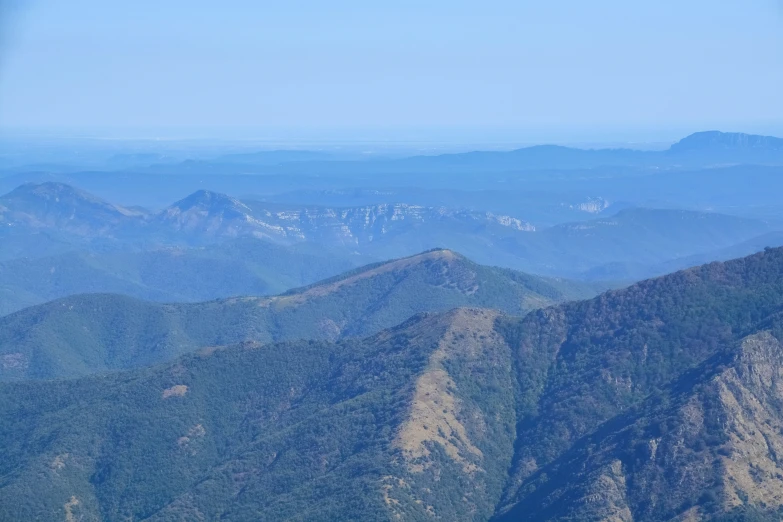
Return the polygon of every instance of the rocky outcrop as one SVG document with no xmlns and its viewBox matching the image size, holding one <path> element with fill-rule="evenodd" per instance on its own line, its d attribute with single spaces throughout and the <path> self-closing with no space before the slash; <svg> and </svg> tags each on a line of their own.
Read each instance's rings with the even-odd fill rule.
<svg viewBox="0 0 783 522">
<path fill-rule="evenodd" d="M 609 421 L 578 443 L 566 455 L 532 475 L 521 488 L 527 492 L 525 500 L 499 519 L 504 520 L 707 520 L 748 506 L 773 513 L 783 506 L 783 395 L 783 344 L 768 331 L 761 331 L 742 340 L 736 350 L 709 360 L 671 385 L 664 393 L 652 397 L 638 408 Z"/>
</svg>

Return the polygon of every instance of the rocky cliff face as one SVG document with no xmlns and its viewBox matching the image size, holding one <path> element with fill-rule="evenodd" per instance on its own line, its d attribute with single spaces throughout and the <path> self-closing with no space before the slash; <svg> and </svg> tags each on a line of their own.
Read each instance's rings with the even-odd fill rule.
<svg viewBox="0 0 783 522">
<path fill-rule="evenodd" d="M 39 185 L 25 185 L 0 198 L 0 221 L 8 227 L 30 227 L 38 229 L 51 229 L 89 238 L 98 236 L 159 238 L 168 236 L 197 239 L 201 242 L 225 238 L 252 237 L 283 243 L 293 243 L 305 241 L 347 246 L 367 244 L 414 231 L 426 235 L 428 230 L 468 232 L 478 229 L 491 233 L 535 232 L 534 226 L 516 217 L 485 212 L 403 204 L 383 204 L 345 208 L 289 206 L 250 201 L 244 202 L 223 194 L 202 190 L 196 192 L 157 213 L 147 213 L 114 205 L 67 185 L 59 183 L 44 183 Z"/>
<path fill-rule="evenodd" d="M 728 151 L 732 150 L 739 151 L 747 150 L 758 151 L 783 151 L 783 139 L 769 136 L 713 131 L 706 131 L 692 134 L 671 146 L 670 151 L 675 153 L 705 151 Z"/>
<path fill-rule="evenodd" d="M 247 235 L 281 241 L 311 241 L 347 245 L 368 243 L 425 226 L 492 226 L 513 231 L 535 231 L 532 225 L 514 217 L 487 213 L 403 204 L 384 204 L 345 208 L 313 207 L 292 207 L 254 202 L 243 203 L 227 196 L 200 191 L 171 206 L 162 213 L 159 219 L 161 226 L 171 225 L 177 230 L 216 235 Z"/>
<path fill-rule="evenodd" d="M 751 506 L 763 511 L 776 512 L 783 504 L 783 419 L 783 344 L 767 330 L 743 338 L 735 353 L 721 355 L 706 362 L 639 407 L 604 424 L 555 462 L 539 471 L 525 482 L 526 500 L 504 516 L 502 520 L 605 520 L 628 521 L 677 520 L 707 520 Z"/>
<path fill-rule="evenodd" d="M 783 306 L 783 250 L 777 249 L 727 263 L 716 263 L 640 283 L 620 291 L 606 293 L 592 300 L 533 312 L 509 329 L 509 340 L 516 349 L 521 393 L 515 457 L 505 495 L 498 511 L 513 520 L 522 512 L 543 508 L 545 500 L 532 492 L 545 482 L 551 489 L 566 478 L 549 480 L 552 474 L 551 466 L 603 425 L 639 404 L 674 381 L 692 382 L 695 378 L 690 369 L 723 353 L 750 333 L 763 331 L 770 320 Z M 577 459 L 569 462 L 578 469 L 583 465 Z"/>
</svg>

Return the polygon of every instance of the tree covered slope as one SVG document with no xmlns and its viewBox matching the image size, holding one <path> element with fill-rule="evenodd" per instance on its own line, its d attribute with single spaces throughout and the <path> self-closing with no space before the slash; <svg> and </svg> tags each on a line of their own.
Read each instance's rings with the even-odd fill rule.
<svg viewBox="0 0 783 522">
<path fill-rule="evenodd" d="M 770 249 L 751 257 L 694 268 L 582 301 L 551 306 L 517 317 L 477 307 L 417 315 L 400 325 L 366 337 L 265 344 L 249 341 L 227 348 L 205 347 L 158 366 L 67 380 L 17 382 L 0 384 L 0 516 L 3 520 L 64 519 L 68 514 L 88 520 L 432 520 L 775 520 L 783 503 L 783 471 L 778 462 L 783 446 L 783 345 L 783 249 Z M 312 299 L 333 295 L 413 263 L 413 258 L 399 261 L 395 270 L 382 264 L 277 298 L 266 305 L 295 309 Z M 413 265 L 429 264 L 464 294 L 476 285 L 442 268 L 459 257 L 439 250 Z M 209 330 L 205 314 L 190 321 Z M 22 356 L 6 357 L 7 362 L 23 364 Z"/>
<path fill-rule="evenodd" d="M 408 258 L 368 266 L 305 288 L 274 297 L 240 297 L 200 303 L 158 304 L 118 295 L 102 294 L 73 296 L 23 310 L 0 319 L 0 380 L 70 377 L 101 371 L 136 367 L 164 361 L 203 346 L 231 344 L 247 340 L 263 342 L 299 339 L 318 339 L 333 340 L 349 336 L 365 336 L 399 323 L 418 312 L 446 310 L 461 306 L 477 306 L 499 309 L 511 314 L 522 314 L 532 309 L 573 298 L 589 296 L 593 290 L 585 286 L 530 276 L 509 270 L 480 266 L 451 251 L 435 250 Z"/>
<path fill-rule="evenodd" d="M 163 366 L 76 380 L 0 384 L 0 443 L 4 456 L 0 465 L 0 518 L 4 520 L 125 520 L 426 520 L 435 514 L 443 518 L 486 520 L 493 512 L 513 450 L 514 374 L 510 349 L 493 327 L 498 313 L 471 308 L 438 315 L 423 315 L 362 341 L 348 340 L 335 344 L 315 341 L 265 345 L 249 343 L 224 349 L 205 349 Z"/>
</svg>

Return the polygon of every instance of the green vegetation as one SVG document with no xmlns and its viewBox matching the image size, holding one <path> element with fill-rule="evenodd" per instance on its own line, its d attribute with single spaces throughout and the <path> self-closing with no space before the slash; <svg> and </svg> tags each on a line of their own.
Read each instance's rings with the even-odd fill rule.
<svg viewBox="0 0 783 522">
<path fill-rule="evenodd" d="M 527 479 L 605 421 L 638 403 L 694 366 L 735 344 L 741 338 L 767 326 L 769 318 L 783 307 L 783 249 L 770 249 L 759 254 L 725 263 L 713 263 L 637 284 L 623 290 L 609 292 L 591 300 L 533 312 L 520 322 L 508 321 L 503 328 L 517 352 L 521 391 L 516 453 L 511 482 L 502 507 L 504 511 L 525 497 Z"/>
<path fill-rule="evenodd" d="M 369 520 L 389 520 L 395 511 L 406 520 L 427 520 L 433 512 L 446 519 L 488 519 L 502 487 L 502 474 L 512 455 L 513 387 L 508 386 L 513 371 L 509 349 L 472 354 L 447 348 L 438 359 L 453 373 L 453 384 L 443 394 L 442 408 L 455 413 L 476 453 L 469 453 L 459 440 L 449 444 L 482 469 L 468 472 L 436 444 L 428 445 L 433 452 L 410 465 L 396 440 L 403 424 L 410 430 L 426 430 L 428 420 L 411 415 L 412 403 L 422 392 L 421 376 L 432 369 L 434 353 L 455 335 L 492 335 L 469 327 L 460 313 L 418 317 L 395 329 L 363 341 L 288 343 L 264 346 L 252 343 L 191 354 L 165 366 L 69 381 L 32 382 L 0 385 L 0 443 L 4 457 L 0 463 L 0 520 L 63 520 L 67 511 L 85 520 Z M 457 401 L 459 408 L 449 403 L 446 394 Z M 507 410 L 509 418 L 495 416 Z"/>
<path fill-rule="evenodd" d="M 500 520 L 588 520 L 609 519 L 625 513 L 640 521 L 674 520 L 684 516 L 709 520 L 780 520 L 783 479 L 775 450 L 783 441 L 783 419 L 780 415 L 778 394 L 764 378 L 783 367 L 783 345 L 767 331 L 760 331 L 731 346 L 685 373 L 669 385 L 650 395 L 646 400 L 611 419 L 577 442 L 560 457 L 535 472 L 525 481 L 520 502 Z M 582 498 L 592 498 L 590 503 L 580 502 Z"/>
<path fill-rule="evenodd" d="M 238 299 L 191 305 L 154 305 L 116 296 L 89 296 L 52 303 L 32 314 L 12 314 L 2 326 L 3 347 L 29 347 L 20 355 L 4 350 L 2 362 L 23 377 L 87 373 L 102 369 L 144 365 L 185 354 L 162 365 L 69 380 L 0 383 L 0 520 L 64 519 L 68 513 L 86 520 L 431 520 L 688 520 L 773 520 L 783 505 L 783 402 L 781 398 L 783 350 L 783 249 L 771 249 L 747 258 L 702 266 L 579 302 L 550 306 L 517 318 L 478 308 L 423 314 L 359 340 L 360 336 L 421 307 L 497 304 L 524 308 L 563 296 L 564 289 L 546 281 L 475 265 L 454 253 L 440 250 L 366 268 L 270 299 Z M 320 340 L 262 344 L 287 332 L 314 332 Z M 317 322 L 325 316 L 341 328 L 337 331 Z M 228 348 L 196 347 L 247 341 Z"/>
<path fill-rule="evenodd" d="M 119 295 L 77 295 L 26 309 L 0 319 L 0 380 L 40 379 L 84 375 L 101 371 L 129 368 L 158 363 L 203 346 L 231 344 L 248 340 L 264 342 L 300 339 L 336 339 L 351 336 L 365 336 L 399 323 L 419 312 L 445 310 L 461 306 L 478 306 L 496 308 L 511 314 L 521 314 L 538 307 L 590 294 L 591 289 L 566 282 L 540 279 L 508 270 L 479 266 L 452 252 L 439 250 L 391 262 L 373 265 L 304 289 L 269 298 L 258 297 L 236 298 L 192 304 L 162 304 L 146 302 Z"/>
</svg>

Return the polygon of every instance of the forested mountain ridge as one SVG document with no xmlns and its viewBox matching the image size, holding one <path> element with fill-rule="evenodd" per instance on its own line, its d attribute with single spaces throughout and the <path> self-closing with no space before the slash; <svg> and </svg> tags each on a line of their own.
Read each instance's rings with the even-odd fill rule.
<svg viewBox="0 0 783 522">
<path fill-rule="evenodd" d="M 536 471 L 526 482 L 524 499 L 498 521 L 561 520 L 612 520 L 635 521 L 677 520 L 776 521 L 783 515 L 783 469 L 778 458 L 783 445 L 782 391 L 783 345 L 780 341 L 781 324 L 777 316 L 769 325 L 777 335 L 766 329 L 747 336 L 686 373 L 639 405 L 611 419 L 580 440 L 558 459 Z"/>
<path fill-rule="evenodd" d="M 781 326 L 783 307 L 783 249 L 770 249 L 746 258 L 694 268 L 606 293 L 590 300 L 553 306 L 517 318 L 478 308 L 417 315 L 402 324 L 363 339 L 265 344 L 249 341 L 231 348 L 207 347 L 160 366 L 70 380 L 0 383 L 0 444 L 5 456 L 0 466 L 0 516 L 10 521 L 78 514 L 88 520 L 125 518 L 162 521 L 221 517 L 233 520 L 430 520 L 432 516 L 450 520 L 772 520 L 783 503 L 783 474 L 777 464 L 783 425 Z M 288 305 L 359 285 L 366 273 L 385 269 L 379 265 L 274 299 Z M 474 288 L 466 281 L 453 279 L 457 288 Z M 438 267 L 445 253 L 435 252 Z"/>
<path fill-rule="evenodd" d="M 267 346 L 250 343 L 226 349 L 205 349 L 163 366 L 83 379 L 0 385 L 0 442 L 4 455 L 0 467 L 0 518 L 7 521 L 41 519 L 121 520 L 125 519 L 159 521 L 203 519 L 256 520 L 426 520 L 435 515 L 446 519 L 485 520 L 492 514 L 513 449 L 514 375 L 510 349 L 494 328 L 497 312 L 464 308 L 443 314 L 424 314 L 363 341 L 297 342 Z"/>
<path fill-rule="evenodd" d="M 537 311 L 509 326 L 507 335 L 518 354 L 521 394 L 516 453 L 508 486 L 498 513 L 504 513 L 526 498 L 531 482 L 542 469 L 603 422 L 619 414 L 679 377 L 690 368 L 714 356 L 745 337 L 767 328 L 769 319 L 783 308 L 783 249 L 768 249 L 756 255 L 723 263 L 712 263 L 633 285 L 626 289 L 608 292 L 590 300 Z"/>
<path fill-rule="evenodd" d="M 595 294 L 591 287 L 563 281 L 538 278 L 510 270 L 480 266 L 449 250 L 435 250 L 411 257 L 364 267 L 321 283 L 273 297 L 239 297 L 200 303 L 150 303 L 118 295 L 101 294 L 72 296 L 25 309 L 0 319 L 0 380 L 67 377 L 107 370 L 129 368 L 161 362 L 203 346 L 231 344 L 248 340 L 262 342 L 302 339 L 334 339 L 368 335 L 401 322 L 414 314 L 425 311 L 442 311 L 461 306 L 479 306 L 499 309 L 511 314 L 521 314 L 535 308 L 575 298 L 589 297 Z"/>
</svg>

